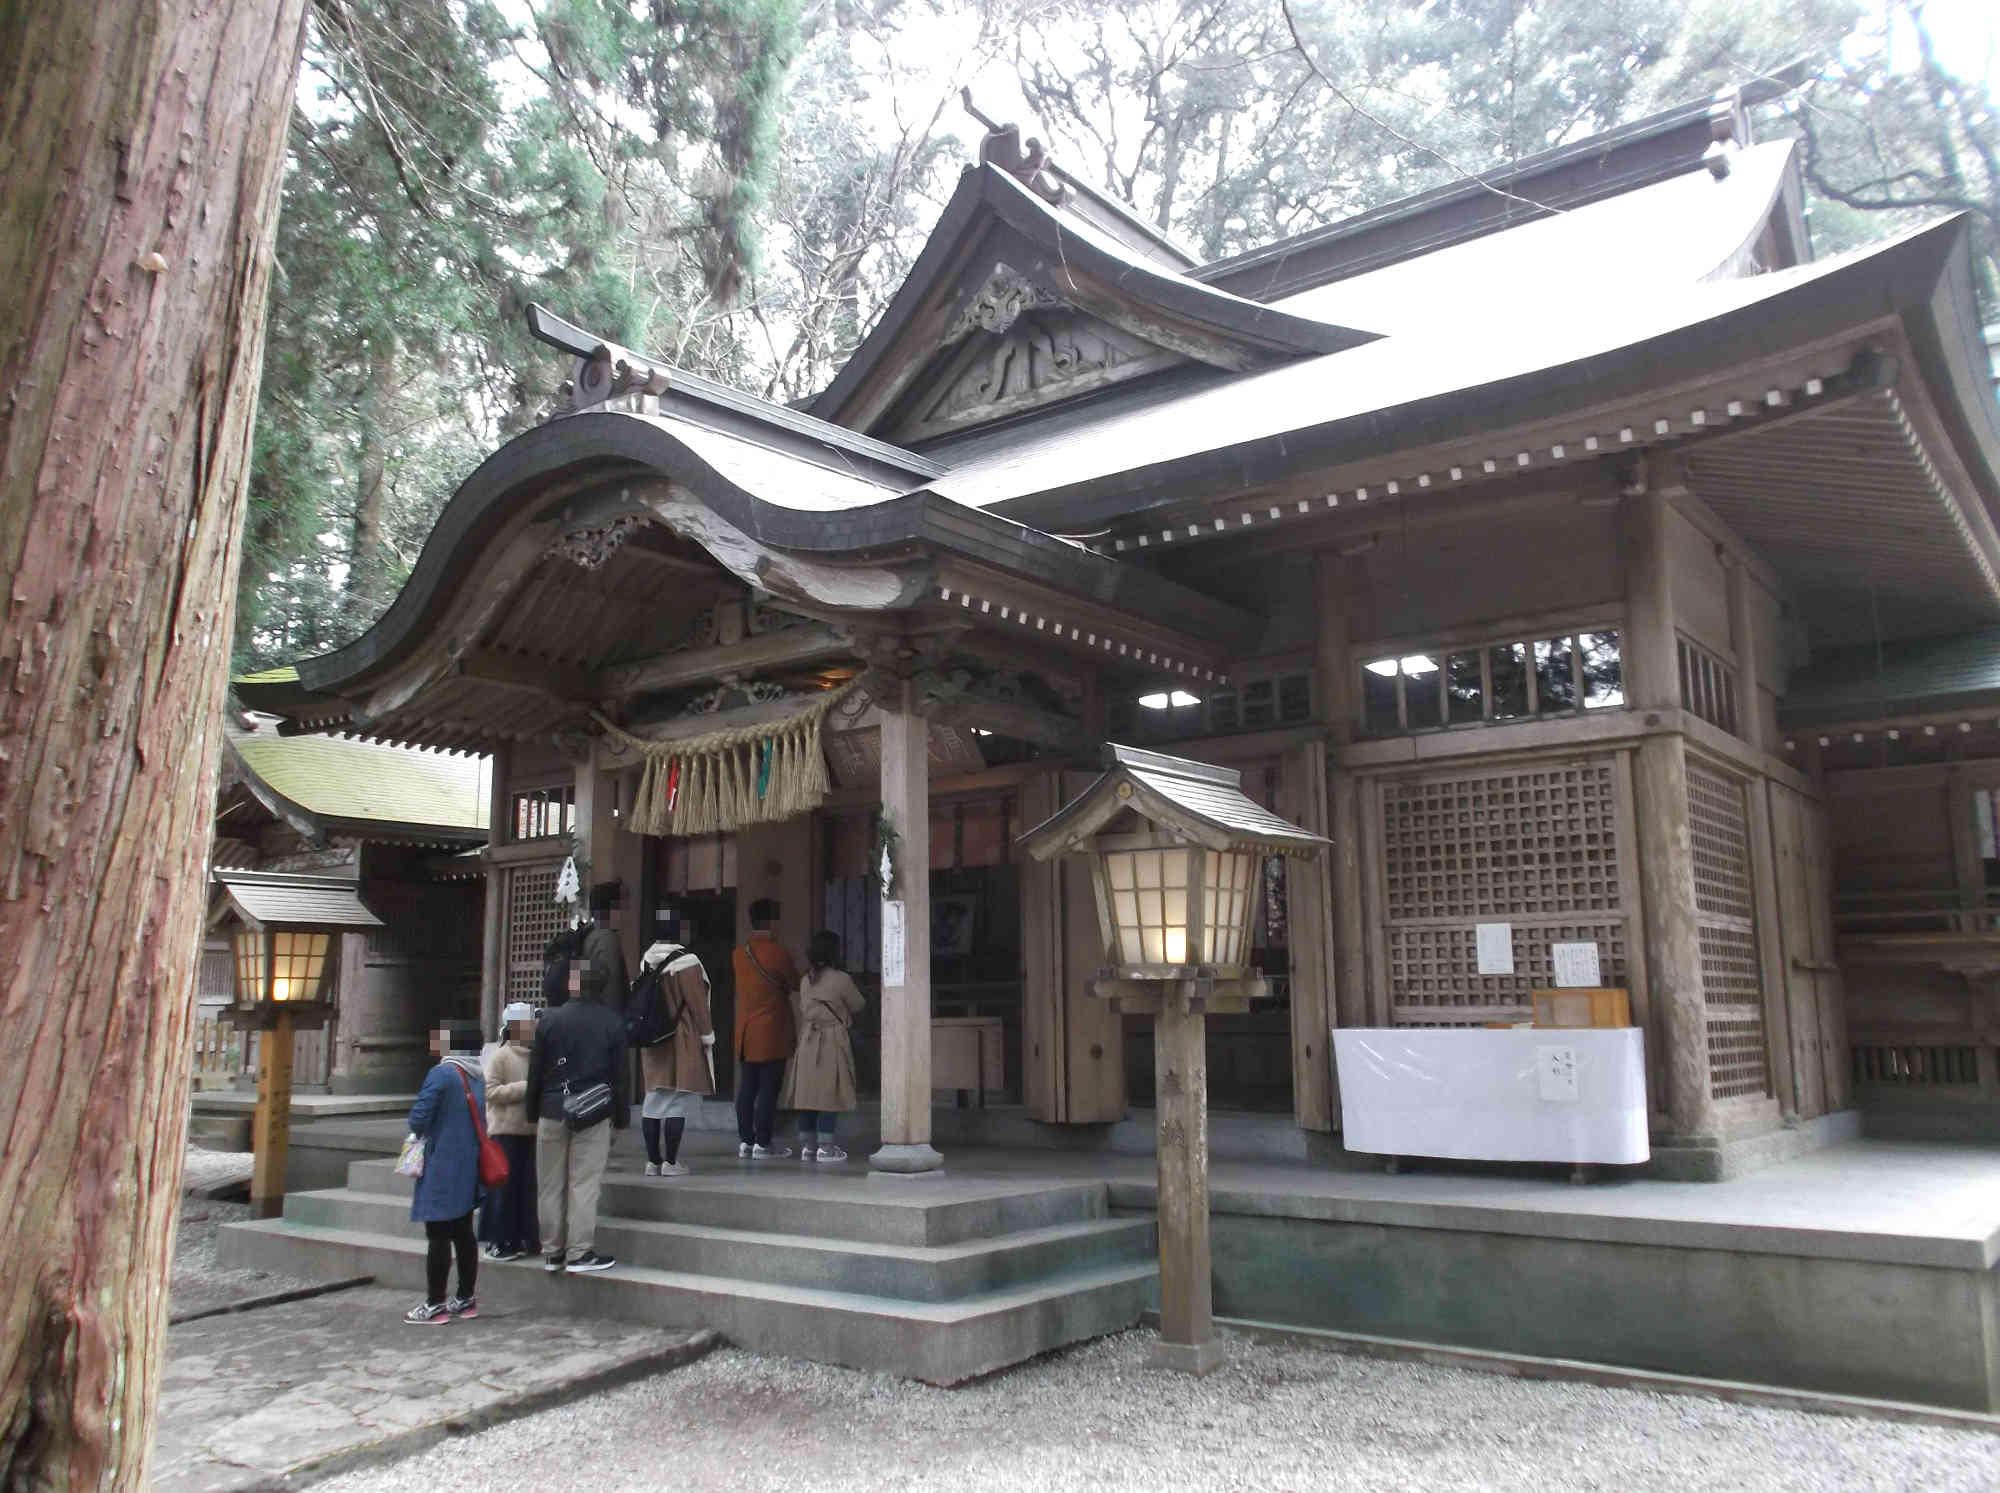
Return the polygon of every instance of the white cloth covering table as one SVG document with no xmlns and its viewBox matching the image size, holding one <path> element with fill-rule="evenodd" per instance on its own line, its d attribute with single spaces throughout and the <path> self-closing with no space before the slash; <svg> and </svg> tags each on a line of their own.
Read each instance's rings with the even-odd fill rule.
<svg viewBox="0 0 2000 1493">
<path fill-rule="evenodd" d="M 1632 1164 L 1649 1159 L 1643 1032 L 1630 1027 L 1593 1029 L 1359 1028 L 1333 1032 L 1341 1096 L 1344 1145 L 1349 1151 L 1473 1160 Z"/>
</svg>

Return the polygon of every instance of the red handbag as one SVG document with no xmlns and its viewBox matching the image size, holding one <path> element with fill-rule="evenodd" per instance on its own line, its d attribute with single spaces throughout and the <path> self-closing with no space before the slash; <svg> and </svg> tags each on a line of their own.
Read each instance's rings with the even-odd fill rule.
<svg viewBox="0 0 2000 1493">
<path fill-rule="evenodd" d="M 489 1189 L 503 1186 L 509 1180 L 510 1166 L 504 1151 L 488 1133 L 480 1107 L 474 1100 L 467 1075 L 461 1067 L 458 1071 L 478 1139 L 478 1174 L 480 1182 Z"/>
</svg>

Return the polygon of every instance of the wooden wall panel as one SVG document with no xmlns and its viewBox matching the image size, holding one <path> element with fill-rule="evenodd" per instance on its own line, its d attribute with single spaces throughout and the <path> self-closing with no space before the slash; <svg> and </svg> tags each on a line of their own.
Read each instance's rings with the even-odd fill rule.
<svg viewBox="0 0 2000 1493">
<path fill-rule="evenodd" d="M 1577 608 L 1622 606 L 1614 509 L 1574 507 L 1513 516 L 1502 526 L 1437 531 L 1410 543 L 1392 535 L 1354 562 L 1360 572 L 1350 580 L 1354 636 L 1358 638 L 1415 638 L 1472 626 L 1491 619 L 1546 614 Z M 1552 554 L 1562 556 L 1561 564 L 1550 564 Z"/>
<path fill-rule="evenodd" d="M 1733 657 L 1725 572 L 1713 541 L 1670 505 L 1665 516 L 1665 538 L 1674 623 L 1678 630 L 1726 659 Z"/>
</svg>

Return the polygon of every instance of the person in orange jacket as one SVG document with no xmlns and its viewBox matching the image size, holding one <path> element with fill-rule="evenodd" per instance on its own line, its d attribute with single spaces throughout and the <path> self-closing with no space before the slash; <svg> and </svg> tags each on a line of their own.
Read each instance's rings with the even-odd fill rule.
<svg viewBox="0 0 2000 1493">
<path fill-rule="evenodd" d="M 754 900 L 750 908 L 751 937 L 732 952 L 735 987 L 734 1051 L 738 1066 L 736 1104 L 740 1158 L 761 1159 L 789 1157 L 792 1149 L 772 1144 L 779 1090 L 797 1038 L 791 996 L 800 979 L 795 962 L 772 931 L 781 911 L 775 899 Z"/>
</svg>

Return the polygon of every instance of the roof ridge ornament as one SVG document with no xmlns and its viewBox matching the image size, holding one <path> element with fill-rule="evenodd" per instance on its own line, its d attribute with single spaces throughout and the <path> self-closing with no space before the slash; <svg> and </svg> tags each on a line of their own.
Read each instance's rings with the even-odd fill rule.
<svg viewBox="0 0 2000 1493">
<path fill-rule="evenodd" d="M 537 303 L 529 305 L 527 314 L 530 331 L 536 340 L 576 356 L 571 378 L 562 386 L 561 393 L 569 399 L 572 412 L 603 404 L 631 393 L 655 399 L 670 388 L 671 367 L 617 343 L 596 336 L 559 317 Z"/>
<path fill-rule="evenodd" d="M 1038 138 L 1030 137 L 1023 145 L 1020 127 L 1013 123 L 999 123 L 983 113 L 973 102 L 971 87 L 967 85 L 960 90 L 962 104 L 969 115 L 986 128 L 988 133 L 980 143 L 980 162 L 1006 172 L 1052 205 L 1059 206 L 1066 200 L 1067 187 L 1043 169 L 1050 162 L 1046 148 Z"/>
</svg>

